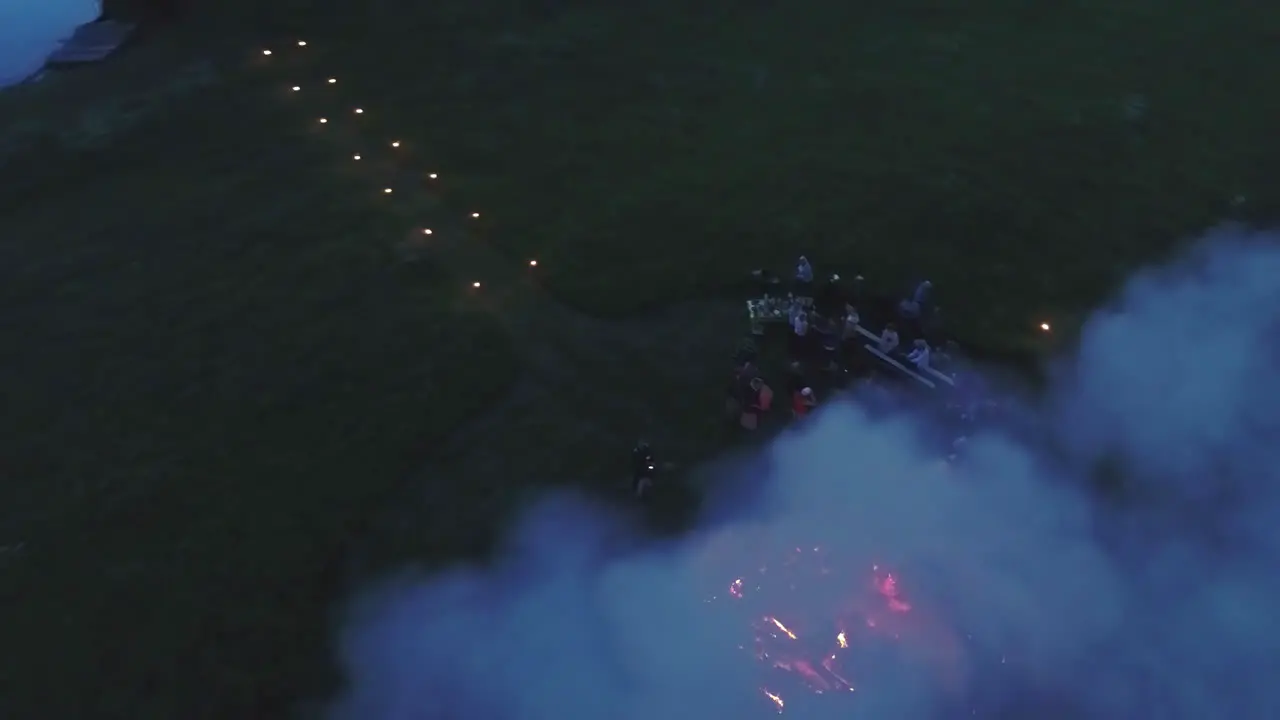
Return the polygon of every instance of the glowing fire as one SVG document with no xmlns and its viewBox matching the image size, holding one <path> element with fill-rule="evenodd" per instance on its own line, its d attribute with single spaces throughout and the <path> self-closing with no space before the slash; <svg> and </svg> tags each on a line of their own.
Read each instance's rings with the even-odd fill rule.
<svg viewBox="0 0 1280 720">
<path fill-rule="evenodd" d="M 816 694 L 854 693 L 858 658 L 853 651 L 866 648 L 870 642 L 897 641 L 902 632 L 916 633 L 906 622 L 914 607 L 903 598 L 898 577 L 877 565 L 852 574 L 834 571 L 820 547 L 807 552 L 797 547 L 779 565 L 759 567 L 755 574 L 737 577 L 728 584 L 728 601 L 747 611 L 761 611 L 749 621 L 754 632 L 754 644 L 741 646 L 765 666 L 768 678 L 758 691 L 781 714 L 786 706 L 784 685 L 801 686 Z M 814 615 L 824 618 L 815 624 Z"/>
</svg>

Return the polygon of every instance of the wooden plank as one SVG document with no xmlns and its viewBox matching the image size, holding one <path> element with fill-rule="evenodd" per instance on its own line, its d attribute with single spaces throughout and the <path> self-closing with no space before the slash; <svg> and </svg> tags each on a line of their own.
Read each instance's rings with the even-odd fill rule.
<svg viewBox="0 0 1280 720">
<path fill-rule="evenodd" d="M 880 350 L 874 345 L 868 344 L 864 346 L 867 351 L 876 356 L 883 361 L 893 366 L 923 384 L 932 389 L 936 389 L 936 385 L 928 379 L 917 373 Z"/>
<path fill-rule="evenodd" d="M 933 368 L 926 368 L 925 372 L 931 376 L 953 387 L 955 382 L 947 375 Z M 858 332 L 866 338 L 878 343 L 880 338 L 870 331 L 860 325 L 856 326 Z"/>
</svg>

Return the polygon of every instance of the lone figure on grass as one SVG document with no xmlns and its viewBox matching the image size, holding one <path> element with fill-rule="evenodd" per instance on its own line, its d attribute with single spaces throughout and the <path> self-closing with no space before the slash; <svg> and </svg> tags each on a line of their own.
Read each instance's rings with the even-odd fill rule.
<svg viewBox="0 0 1280 720">
<path fill-rule="evenodd" d="M 632 451 L 633 476 L 632 487 L 635 497 L 639 499 L 644 497 L 652 487 L 657 466 L 653 451 L 648 443 L 641 440 Z"/>
<path fill-rule="evenodd" d="M 899 306 L 899 310 L 904 319 L 919 320 L 924 313 L 932 290 L 932 282 L 924 279 L 915 289 L 911 297 L 902 301 Z"/>
<path fill-rule="evenodd" d="M 795 274 L 795 295 L 803 297 L 811 297 L 814 278 L 814 271 L 809 261 L 806 256 L 799 256 Z"/>
</svg>

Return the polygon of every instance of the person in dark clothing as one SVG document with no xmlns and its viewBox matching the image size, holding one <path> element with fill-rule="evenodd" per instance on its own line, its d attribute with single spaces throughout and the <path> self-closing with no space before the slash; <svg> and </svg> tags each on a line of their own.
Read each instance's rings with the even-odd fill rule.
<svg viewBox="0 0 1280 720">
<path fill-rule="evenodd" d="M 835 318 L 840 315 L 846 301 L 844 289 L 839 275 L 833 275 L 816 291 L 813 308 L 816 313 L 825 318 Z"/>
<path fill-rule="evenodd" d="M 804 367 L 800 362 L 793 362 L 789 367 L 787 378 L 787 387 L 788 397 L 810 386 Z"/>
<path fill-rule="evenodd" d="M 821 317 L 817 323 L 815 328 L 817 339 L 817 344 L 823 366 L 828 371 L 835 371 L 837 367 L 837 361 L 840 338 L 838 327 L 835 320 L 829 317 Z"/>
<path fill-rule="evenodd" d="M 642 440 L 632 450 L 632 489 L 636 498 L 643 498 L 653 486 L 657 465 L 655 456 L 649 444 Z"/>
</svg>

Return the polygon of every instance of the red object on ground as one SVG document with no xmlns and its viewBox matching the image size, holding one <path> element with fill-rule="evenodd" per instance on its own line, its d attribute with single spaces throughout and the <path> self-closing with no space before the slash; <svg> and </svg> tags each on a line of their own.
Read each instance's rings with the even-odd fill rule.
<svg viewBox="0 0 1280 720">
<path fill-rule="evenodd" d="M 758 396 L 759 409 L 763 412 L 767 412 L 771 407 L 774 396 L 773 390 L 767 385 L 761 387 Z"/>
<path fill-rule="evenodd" d="M 798 417 L 805 416 L 812 406 L 808 398 L 802 392 L 798 391 L 793 393 L 792 400 L 792 409 L 795 415 Z"/>
</svg>

